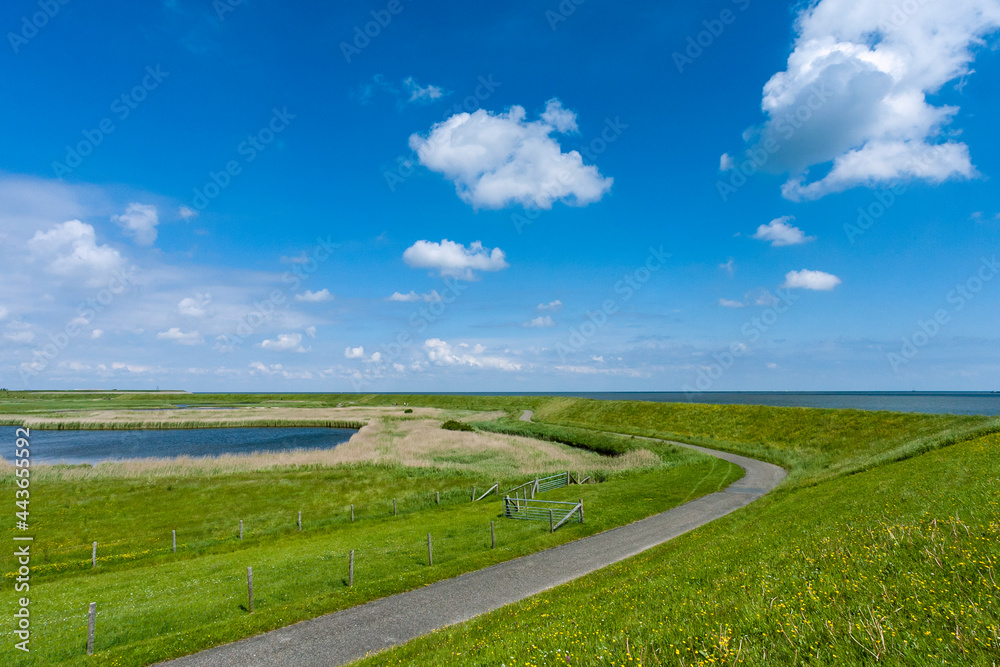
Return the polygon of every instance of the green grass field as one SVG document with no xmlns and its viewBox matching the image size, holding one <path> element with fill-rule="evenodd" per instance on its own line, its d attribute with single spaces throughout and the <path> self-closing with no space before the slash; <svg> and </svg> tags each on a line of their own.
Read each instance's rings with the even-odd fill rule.
<svg viewBox="0 0 1000 667">
<path fill-rule="evenodd" d="M 107 664 L 142 665 L 199 650 L 477 569 L 642 518 L 727 486 L 743 474 L 736 466 L 661 444 L 653 447 L 661 462 L 655 467 L 605 473 L 600 484 L 573 485 L 544 494 L 551 500 L 585 500 L 587 523 L 568 525 L 551 535 L 545 523 L 501 520 L 496 496 L 470 503 L 472 486 L 484 490 L 497 480 L 506 488 L 526 481 L 524 476 L 499 478 L 495 461 L 485 461 L 474 470 L 365 464 L 295 467 L 227 474 L 200 474 L 197 465 L 173 475 L 128 474 L 128 467 L 93 468 L 81 479 L 72 468 L 36 469 L 32 487 L 31 521 L 36 537 L 31 578 L 32 651 L 29 657 L 13 650 L 13 636 L 5 627 L 0 653 L 2 664 Z M 90 601 L 98 602 L 98 632 L 95 657 L 85 657 L 86 611 Z M 246 566 L 254 566 L 255 614 L 246 613 Z M 0 558 L 9 587 L 17 565 L 7 549 Z M 354 549 L 356 560 L 354 588 L 347 587 L 347 553 Z M 426 533 L 434 535 L 434 567 L 427 567 Z M 98 541 L 98 567 L 90 567 L 91 542 Z M 496 524 L 497 549 L 490 549 L 489 522 Z M 4 597 L 3 613 L 14 613 L 14 596 Z M 0 485 L 13 498 L 14 484 L 8 474 Z M 171 530 L 178 530 L 178 552 L 171 550 Z M 297 511 L 303 511 L 303 531 L 296 528 Z M 238 520 L 244 520 L 244 540 L 238 538 Z M 623 450 L 635 441 L 618 437 Z M 356 521 L 349 521 L 352 502 Z"/>
<path fill-rule="evenodd" d="M 361 665 L 760 665 L 996 665 L 1000 655 L 1000 436 L 993 434 L 851 476 L 781 492 L 646 553 L 546 593 L 363 661 Z"/>
<path fill-rule="evenodd" d="M 994 664 L 1000 654 L 998 563 L 1000 556 L 1000 419 L 874 412 L 480 396 L 61 394 L 11 394 L 0 397 L 0 415 L 45 417 L 61 411 L 245 404 L 323 409 L 341 405 L 374 406 L 393 404 L 507 413 L 507 418 L 474 424 L 478 429 L 567 443 L 606 455 L 644 447 L 666 462 L 658 467 L 602 474 L 602 484 L 567 487 L 547 497 L 586 500 L 588 521 L 548 535 L 546 525 L 500 521 L 496 501 L 468 502 L 470 487 L 491 485 L 496 471 L 361 465 L 276 469 L 223 475 L 131 478 L 46 475 L 32 506 L 52 540 L 33 577 L 33 664 L 146 664 L 411 588 L 640 518 L 724 486 L 740 476 L 729 465 L 689 456 L 640 436 L 667 437 L 776 462 L 790 472 L 783 486 L 746 508 L 606 570 L 467 623 L 376 656 L 363 664 L 561 665 Z M 99 601 L 97 656 L 83 657 L 87 603 Z M 246 614 L 246 567 L 254 565 L 257 611 Z M 12 635 L 4 630 L 0 661 L 31 665 L 11 651 Z M 89 569 L 89 541 L 108 543 L 98 569 Z M 356 549 L 356 585 L 346 588 L 346 553 Z M 435 567 L 426 566 L 427 532 L 434 533 Z M 489 550 L 488 521 L 497 521 L 498 549 Z M 169 551 L 169 530 L 178 528 L 179 554 Z M 522 409 L 533 409 L 537 424 L 517 421 Z M 237 519 L 245 520 L 246 540 L 236 538 Z M 350 524 L 346 505 L 355 502 L 358 522 Z M 294 527 L 297 510 L 303 509 L 304 532 Z M 398 497 L 400 516 L 391 516 L 391 497 Z M 433 504 L 433 490 L 442 491 L 442 506 Z M 9 574 L 13 563 L 6 554 L 0 561 Z M 0 487 L 14 493 L 7 474 Z M 13 612 L 7 597 L 2 613 Z"/>
</svg>

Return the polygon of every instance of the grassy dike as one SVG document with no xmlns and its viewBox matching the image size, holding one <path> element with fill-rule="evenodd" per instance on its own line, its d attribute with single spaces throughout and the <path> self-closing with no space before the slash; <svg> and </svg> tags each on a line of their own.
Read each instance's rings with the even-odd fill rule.
<svg viewBox="0 0 1000 667">
<path fill-rule="evenodd" d="M 1000 436 L 994 433 L 865 471 L 773 493 L 746 508 L 638 556 L 522 602 L 359 662 L 364 667 L 379 665 L 712 665 L 996 665 L 1000 648 Z"/>
<path fill-rule="evenodd" d="M 478 471 L 384 465 L 292 466 L 228 474 L 206 474 L 197 468 L 164 477 L 101 471 L 100 465 L 82 479 L 70 469 L 50 471 L 33 479 L 31 517 L 34 534 L 31 589 L 32 653 L 14 652 L 10 625 L 0 632 L 0 664 L 104 664 L 141 665 L 181 655 L 406 590 L 633 521 L 727 486 L 743 474 L 737 467 L 670 447 L 657 447 L 658 467 L 607 473 L 605 483 L 570 487 L 545 494 L 555 500 L 583 499 L 588 508 L 587 524 L 573 524 L 550 536 L 542 523 L 502 521 L 495 497 L 473 504 L 468 499 L 472 485 L 484 489 L 498 479 L 488 464 Z M 94 410 L 89 401 L 113 403 L 121 397 L 17 397 L 17 413 L 42 416 L 62 410 Z M 87 605 L 98 602 L 96 656 L 84 656 Z M 127 396 L 128 406 L 114 405 L 112 410 L 159 406 L 163 395 Z M 246 612 L 246 566 L 254 567 L 255 614 Z M 347 553 L 353 548 L 356 559 L 354 588 L 346 586 Z M 0 558 L 8 587 L 16 565 L 6 549 Z M 434 535 L 434 567 L 426 565 L 426 533 Z M 298 407 L 333 407 L 323 398 L 306 397 Z M 99 541 L 97 568 L 90 568 L 90 542 Z M 489 521 L 496 521 L 497 549 L 489 549 Z M 13 478 L 3 475 L 0 490 L 13 498 Z M 13 614 L 15 598 L 4 596 L 0 614 Z M 630 438 L 616 438 L 621 452 L 634 446 Z M 178 553 L 170 547 L 170 530 L 178 530 Z M 210 404 L 236 403 L 232 398 L 214 396 Z M 303 510 L 303 532 L 294 525 L 298 510 Z M 521 477 L 498 480 L 510 486 L 525 481 Z M 238 519 L 244 519 L 244 540 L 238 540 Z M 356 522 L 350 522 L 349 504 L 355 504 Z M 13 534 L 13 510 L 7 522 L 8 535 Z M 398 516 L 392 515 L 392 499 L 397 498 Z M 287 405 L 289 401 L 266 398 L 266 402 Z M 434 501 L 434 491 L 441 492 L 441 505 Z"/>
</svg>

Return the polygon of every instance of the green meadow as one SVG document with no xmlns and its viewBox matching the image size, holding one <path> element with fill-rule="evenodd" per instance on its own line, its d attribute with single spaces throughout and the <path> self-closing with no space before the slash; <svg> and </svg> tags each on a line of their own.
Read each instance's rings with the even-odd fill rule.
<svg viewBox="0 0 1000 667">
<path fill-rule="evenodd" d="M 472 503 L 472 489 L 482 492 L 498 481 L 505 490 L 531 478 L 508 473 L 492 459 L 478 459 L 475 451 L 463 456 L 464 467 L 386 464 L 294 465 L 220 473 L 213 464 L 190 461 L 168 473 L 118 463 L 93 466 L 39 466 L 33 469 L 30 519 L 34 536 L 31 579 L 32 651 L 26 656 L 13 649 L 14 639 L 8 627 L 3 630 L 0 658 L 4 664 L 77 664 L 142 665 L 182 655 L 424 585 L 634 521 L 723 488 L 743 476 L 739 467 L 664 444 L 642 443 L 655 453 L 655 463 L 590 476 L 601 483 L 568 486 L 545 493 L 548 500 L 583 500 L 588 511 L 586 524 L 570 523 L 550 535 L 547 523 L 502 520 L 497 494 Z M 94 657 L 85 656 L 87 608 L 95 600 L 99 605 Z M 17 565 L 9 549 L 0 558 L 8 587 L 12 585 Z M 247 610 L 246 567 L 253 567 L 255 591 L 254 614 Z M 70 409 L 63 403 L 36 405 L 38 415 Z M 355 585 L 348 586 L 348 553 L 355 552 Z M 0 485 L 14 500 L 13 476 L 7 472 Z M 14 613 L 15 596 L 4 596 L 3 614 Z M 428 567 L 426 534 L 432 534 L 434 563 Z M 618 437 L 621 451 L 634 446 L 635 439 Z M 92 542 L 98 542 L 97 566 L 91 564 Z M 566 471 L 539 468 L 538 476 Z M 177 530 L 177 552 L 171 547 L 173 530 Z M 496 547 L 492 548 L 490 522 L 494 524 Z M 7 535 L 15 534 L 13 521 L 7 521 Z"/>
<path fill-rule="evenodd" d="M 1000 549 L 1000 420 L 995 418 L 835 410 L 596 401 L 564 398 L 466 396 L 69 394 L 11 394 L 0 397 L 0 419 L 72 419 L 73 411 L 167 408 L 173 404 L 315 408 L 319 420 L 335 407 L 401 405 L 442 408 L 444 416 L 473 425 L 472 437 L 525 437 L 614 461 L 646 449 L 658 462 L 625 469 L 603 468 L 593 476 L 600 483 L 569 486 L 546 494 L 552 500 L 585 500 L 588 521 L 549 534 L 547 524 L 501 520 L 496 496 L 470 503 L 471 489 L 527 481 L 490 460 L 420 466 L 363 463 L 299 466 L 220 472 L 192 465 L 170 474 L 145 475 L 125 467 L 41 470 L 32 487 L 32 520 L 38 534 L 32 578 L 33 649 L 29 659 L 12 651 L 13 637 L 5 628 L 0 656 L 4 664 L 149 664 L 415 587 L 629 522 L 723 488 L 743 474 L 731 465 L 645 438 L 678 440 L 770 461 L 790 471 L 781 487 L 745 508 L 627 561 L 503 609 L 375 656 L 360 664 L 564 665 L 993 664 L 1000 652 L 1000 583 L 996 569 Z M 84 656 L 87 604 L 99 602 L 96 655 Z M 254 567 L 255 612 L 246 611 L 246 566 Z M 347 553 L 354 549 L 355 586 L 347 586 Z M 0 490 L 13 498 L 13 476 L 5 472 Z M 99 541 L 99 566 L 91 568 L 89 544 Z M 434 566 L 427 566 L 427 532 L 433 534 Z M 9 586 L 14 564 L 6 552 L 1 559 Z M 534 410 L 534 423 L 518 421 L 522 409 Z M 489 521 L 496 526 L 497 548 L 490 549 Z M 178 552 L 171 551 L 170 530 L 178 530 Z M 12 596 L 5 596 L 3 614 L 13 613 Z M 471 418 L 488 410 L 498 413 L 488 420 Z M 238 536 L 237 520 L 244 519 L 244 540 Z"/>
</svg>

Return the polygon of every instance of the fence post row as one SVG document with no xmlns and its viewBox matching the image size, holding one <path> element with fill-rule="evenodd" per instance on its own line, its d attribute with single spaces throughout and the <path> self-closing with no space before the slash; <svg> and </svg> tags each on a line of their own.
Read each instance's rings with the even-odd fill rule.
<svg viewBox="0 0 1000 667">
<path fill-rule="evenodd" d="M 348 583 L 349 587 L 353 587 L 354 579 L 354 560 L 355 550 L 351 549 L 349 556 L 349 574 Z"/>
<path fill-rule="evenodd" d="M 87 655 L 93 655 L 94 651 L 94 643 L 96 619 L 96 602 L 91 602 L 89 606 L 88 621 L 88 628 L 87 651 Z"/>
<path fill-rule="evenodd" d="M 254 603 L 253 582 L 253 578 L 252 567 L 248 566 L 247 570 L 248 592 L 248 610 L 250 614 L 254 613 Z"/>
</svg>

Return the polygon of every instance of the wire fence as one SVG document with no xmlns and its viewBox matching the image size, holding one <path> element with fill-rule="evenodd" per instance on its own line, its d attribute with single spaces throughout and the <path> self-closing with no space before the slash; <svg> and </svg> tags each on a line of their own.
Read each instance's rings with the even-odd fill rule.
<svg viewBox="0 0 1000 667">
<path fill-rule="evenodd" d="M 155 567 L 140 584 L 133 578 L 110 579 L 92 596 L 97 603 L 94 649 L 97 654 L 142 640 L 136 632 L 153 632 L 152 636 L 186 631 L 193 627 L 205 628 L 244 615 L 323 599 L 329 611 L 352 606 L 362 600 L 405 591 L 427 580 L 432 568 L 444 567 L 449 574 L 467 570 L 460 563 L 477 558 L 481 561 L 471 567 L 507 559 L 501 556 L 483 560 L 483 553 L 496 548 L 519 555 L 533 551 L 527 544 L 539 537 L 535 529 L 505 529 L 498 543 L 493 522 L 451 527 L 433 535 L 433 553 L 421 534 L 411 532 L 379 543 L 366 542 L 362 531 L 355 548 L 305 557 L 290 553 L 271 554 L 271 562 L 262 554 L 253 554 L 254 612 L 250 611 L 246 570 L 231 563 L 208 565 L 196 560 L 179 561 L 168 567 Z M 59 637 L 66 646 L 57 650 L 69 656 L 83 654 L 88 631 L 88 607 L 63 584 L 53 582 L 61 591 L 46 613 L 32 617 L 32 627 L 39 637 Z"/>
<path fill-rule="evenodd" d="M 452 505 L 470 501 L 468 488 L 457 487 L 441 492 L 423 492 L 357 505 L 350 504 L 320 508 L 312 515 L 295 511 L 273 512 L 261 515 L 233 516 L 230 520 L 215 519 L 194 525 L 185 525 L 106 539 L 94 534 L 97 544 L 96 566 L 141 561 L 163 556 L 175 551 L 173 539 L 176 535 L 176 552 L 205 552 L 228 544 L 244 542 L 248 546 L 267 539 L 291 535 L 304 531 L 326 530 L 363 521 L 379 520 L 409 514 L 436 506 Z M 33 559 L 33 574 L 43 576 L 94 567 L 93 541 L 77 544 L 51 546 L 37 539 Z M 7 581 L 16 577 L 16 562 L 5 553 L 0 559 Z"/>
</svg>

